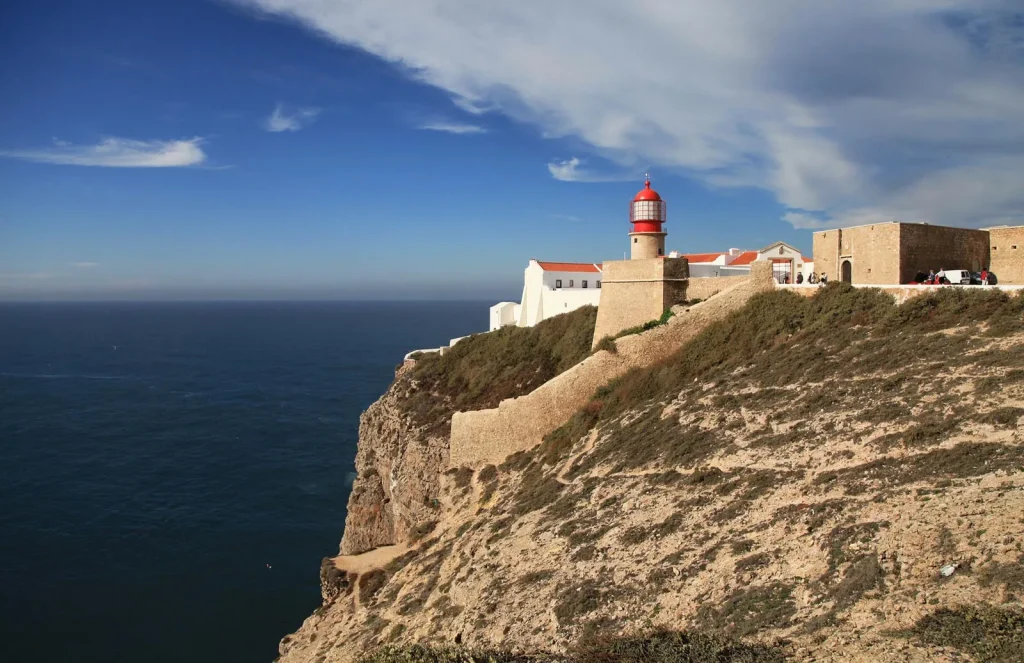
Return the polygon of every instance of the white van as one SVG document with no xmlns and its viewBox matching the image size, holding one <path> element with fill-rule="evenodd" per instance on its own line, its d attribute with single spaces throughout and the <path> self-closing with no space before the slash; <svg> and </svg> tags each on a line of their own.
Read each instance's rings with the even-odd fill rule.
<svg viewBox="0 0 1024 663">
<path fill-rule="evenodd" d="M 969 285 L 971 282 L 971 278 L 970 273 L 966 270 L 945 270 L 937 273 L 937 276 L 946 278 L 950 284 L 958 284 Z"/>
</svg>

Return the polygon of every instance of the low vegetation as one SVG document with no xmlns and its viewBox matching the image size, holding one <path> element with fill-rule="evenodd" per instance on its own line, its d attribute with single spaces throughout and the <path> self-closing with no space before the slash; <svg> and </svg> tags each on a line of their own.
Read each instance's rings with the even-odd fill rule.
<svg viewBox="0 0 1024 663">
<path fill-rule="evenodd" d="M 957 649 L 972 656 L 980 663 L 1018 663 L 1024 660 L 1024 612 L 985 605 L 939 609 L 921 619 L 906 635 L 926 644 Z"/>
<path fill-rule="evenodd" d="M 576 364 L 590 353 L 596 317 L 596 307 L 585 306 L 568 313 L 552 317 L 532 327 L 507 326 L 489 333 L 474 335 L 462 340 L 443 355 L 433 354 L 425 355 L 417 361 L 410 374 L 412 390 L 402 401 L 402 405 L 417 424 L 431 427 L 448 428 L 452 412 L 463 410 L 474 410 L 496 407 L 501 400 L 525 394 Z"/>
<path fill-rule="evenodd" d="M 775 419 L 802 418 L 840 404 L 863 405 L 868 421 L 912 424 L 911 408 L 928 395 L 926 382 L 907 383 L 898 377 L 875 380 L 871 377 L 914 366 L 922 379 L 948 368 L 976 364 L 993 369 L 1006 369 L 1010 381 L 1024 365 L 1024 348 L 978 352 L 986 337 L 1000 337 L 1024 331 L 1024 298 L 997 291 L 981 292 L 947 288 L 896 307 L 891 297 L 879 290 L 854 288 L 844 283 L 831 283 L 810 299 L 782 290 L 755 295 L 743 309 L 709 326 L 671 357 L 651 367 L 631 371 L 598 391 L 588 405 L 546 438 L 539 454 L 546 465 L 556 463 L 593 426 L 603 426 L 612 436 L 598 451 L 606 457 L 590 459 L 590 464 L 616 460 L 636 467 L 656 459 L 666 466 L 697 464 L 718 450 L 722 435 L 702 428 L 686 429 L 661 414 L 665 402 L 688 390 L 695 402 L 700 395 L 693 385 L 714 380 L 720 399 L 734 398 L 737 406 L 774 406 Z M 907 446 L 927 446 L 946 438 L 962 420 L 977 416 L 961 408 L 953 418 L 935 416 L 888 441 Z M 752 441 L 763 446 L 780 446 L 807 435 L 799 430 L 782 437 L 769 426 L 764 437 Z M 1015 424 L 1016 409 L 1004 408 L 988 415 L 986 420 L 1003 426 Z M 823 382 L 841 375 L 844 381 L 824 389 L 786 390 L 787 385 Z M 613 423 L 628 411 L 644 412 L 625 427 Z M 890 392 L 886 404 L 874 400 L 879 392 Z M 963 332 L 924 337 L 936 331 Z"/>
<path fill-rule="evenodd" d="M 545 652 L 525 653 L 494 649 L 474 649 L 458 646 L 425 647 L 420 645 L 386 646 L 362 657 L 359 663 L 637 663 L 780 663 L 786 659 L 784 646 L 780 644 L 746 643 L 704 632 L 678 632 L 661 631 L 641 636 L 613 638 L 590 638 L 582 641 L 564 655 Z"/>
<path fill-rule="evenodd" d="M 743 309 L 705 329 L 667 361 L 628 373 L 599 390 L 585 407 L 534 449 L 514 454 L 498 466 L 451 470 L 446 485 L 473 514 L 431 533 L 403 587 L 384 586 L 371 604 L 408 630 L 383 622 L 398 638 L 362 658 L 362 663 L 582 662 L 782 662 L 793 647 L 825 660 L 857 649 L 861 634 L 898 640 L 891 647 L 939 646 L 988 662 L 1024 661 L 1024 615 L 988 605 L 938 608 L 954 587 L 958 601 L 1018 602 L 1024 590 L 1016 511 L 993 509 L 991 522 L 969 522 L 996 499 L 1018 499 L 1024 449 L 1015 430 L 1024 414 L 1018 399 L 1024 377 L 1024 298 L 990 290 L 945 289 L 898 307 L 882 292 L 830 283 L 810 299 L 782 290 L 755 295 Z M 544 348 L 536 361 L 503 344 L 527 337 L 512 329 L 500 345 L 467 346 L 462 363 L 447 357 L 424 358 L 408 374 L 422 400 L 414 406 L 418 417 L 462 407 L 487 407 L 538 385 L 588 355 L 593 319 L 567 317 L 529 342 Z M 429 617 L 434 641 L 458 642 L 470 630 L 499 648 L 484 651 L 463 647 L 397 646 Z M 889 602 L 917 602 L 935 611 L 904 632 L 885 631 Z M 922 550 L 890 550 L 909 525 L 921 524 Z M 926 507 L 941 515 L 930 532 L 916 509 Z M 948 562 L 959 565 L 953 579 L 940 579 L 939 568 Z M 647 631 L 692 624 L 693 633 Z M 906 568 L 935 569 L 923 582 Z M 795 645 L 749 641 L 789 637 Z M 440 395 L 444 405 L 429 405 L 426 394 Z M 512 642 L 546 651 L 507 649 Z M 515 629 L 535 616 L 520 638 Z M 488 369 L 476 371 L 477 352 Z"/>
</svg>

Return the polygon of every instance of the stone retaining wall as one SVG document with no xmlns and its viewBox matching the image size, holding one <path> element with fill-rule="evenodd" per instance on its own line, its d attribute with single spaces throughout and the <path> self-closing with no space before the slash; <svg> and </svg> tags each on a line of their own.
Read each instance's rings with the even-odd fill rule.
<svg viewBox="0 0 1024 663">
<path fill-rule="evenodd" d="M 744 281 L 750 277 L 746 274 L 741 276 L 715 277 L 701 277 L 697 278 L 691 277 L 688 284 L 686 296 L 690 300 L 698 299 L 703 300 L 707 299 L 713 295 Z"/>
<path fill-rule="evenodd" d="M 544 436 L 565 422 L 591 399 L 597 389 L 632 368 L 649 366 L 669 356 L 708 325 L 741 308 L 752 295 L 774 288 L 770 262 L 753 263 L 750 276 L 709 300 L 682 310 L 666 324 L 642 333 L 621 338 L 616 341 L 617 353 L 598 352 L 524 396 L 503 401 L 494 409 L 456 413 L 452 420 L 449 463 L 450 467 L 498 464 L 513 453 L 529 449 L 539 444 Z"/>
</svg>

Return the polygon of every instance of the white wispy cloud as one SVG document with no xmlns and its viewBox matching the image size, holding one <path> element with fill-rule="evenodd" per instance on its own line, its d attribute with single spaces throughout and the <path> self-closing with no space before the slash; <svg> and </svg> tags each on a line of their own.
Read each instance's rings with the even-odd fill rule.
<svg viewBox="0 0 1024 663">
<path fill-rule="evenodd" d="M 625 9 L 620 0 L 591 0 L 583 13 L 576 4 L 534 0 L 498 4 L 459 0 L 373 2 L 366 0 L 234 0 L 264 12 L 289 17 L 338 42 L 370 52 L 404 69 L 410 76 L 445 90 L 464 111 L 493 110 L 536 125 L 543 136 L 572 136 L 624 168 L 640 163 L 679 172 L 716 186 L 751 186 L 766 189 L 795 214 L 818 212 L 822 221 L 880 216 L 974 225 L 1024 214 L 1024 190 L 1016 176 L 1024 160 L 1024 28 L 1018 3 L 1001 0 L 786 0 L 759 3 L 746 0 L 638 0 Z M 551 173 L 579 178 L 579 168 L 557 163 Z"/>
<path fill-rule="evenodd" d="M 75 145 L 55 139 L 51 146 L 31 149 L 0 149 L 0 156 L 41 163 L 84 166 L 137 168 L 158 167 L 181 167 L 199 165 L 207 159 L 201 147 L 202 139 L 197 137 L 187 140 L 162 141 L 158 140 L 144 141 L 109 137 L 94 145 Z"/>
<path fill-rule="evenodd" d="M 833 221 L 832 223 L 818 215 L 792 211 L 789 211 L 783 214 L 782 219 L 793 226 L 796 229 L 801 229 L 816 230 L 831 227 L 837 227 Z"/>
<path fill-rule="evenodd" d="M 322 110 L 314 107 L 287 109 L 283 104 L 279 103 L 275 107 L 270 116 L 264 121 L 263 125 L 266 130 L 272 132 L 298 131 L 313 122 Z"/>
<path fill-rule="evenodd" d="M 95 262 L 73 262 L 69 265 L 79 268 L 94 268 L 99 266 L 99 263 Z"/>
<path fill-rule="evenodd" d="M 472 99 L 460 96 L 456 96 L 452 98 L 452 103 L 465 112 L 474 115 L 481 115 L 495 109 L 494 107 L 478 99 Z"/>
<path fill-rule="evenodd" d="M 455 134 L 479 134 L 488 132 L 485 127 L 477 125 L 465 123 L 435 121 L 421 124 L 419 128 L 423 130 L 437 131 Z"/>
<path fill-rule="evenodd" d="M 574 222 L 577 222 L 581 220 L 579 217 L 573 215 L 554 213 L 549 216 L 557 219 Z"/>
<path fill-rule="evenodd" d="M 636 173 L 627 173 L 623 172 L 613 173 L 609 172 L 605 173 L 597 172 L 587 168 L 584 161 L 577 157 L 573 157 L 567 160 L 548 162 L 547 167 L 550 173 L 556 180 L 568 182 L 606 182 L 636 179 Z"/>
</svg>

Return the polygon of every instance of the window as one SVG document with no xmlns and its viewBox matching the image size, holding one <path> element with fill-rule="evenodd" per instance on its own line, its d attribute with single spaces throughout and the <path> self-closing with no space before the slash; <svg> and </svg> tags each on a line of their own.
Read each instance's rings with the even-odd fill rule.
<svg viewBox="0 0 1024 663">
<path fill-rule="evenodd" d="M 638 238 L 634 238 L 634 243 L 637 243 L 638 242 Z"/>
<path fill-rule="evenodd" d="M 666 210 L 664 201 L 637 201 L 632 203 L 631 212 L 631 221 L 644 220 L 665 221 L 666 215 Z"/>
<path fill-rule="evenodd" d="M 992 250 L 995 251 L 993 250 L 997 250 L 997 246 L 992 246 Z"/>
<path fill-rule="evenodd" d="M 597 280 L 596 283 L 596 288 L 600 289 L 601 287 L 601 280 Z"/>
<path fill-rule="evenodd" d="M 588 282 L 587 280 L 583 280 L 582 283 L 582 288 L 588 288 Z"/>
<path fill-rule="evenodd" d="M 557 281 L 556 279 L 555 286 L 557 288 L 562 288 L 562 282 L 559 278 Z"/>
<path fill-rule="evenodd" d="M 1017 245 L 1011 245 L 1011 250 L 1016 250 L 1018 248 Z"/>
<path fill-rule="evenodd" d="M 570 288 L 574 287 L 574 280 L 569 279 L 569 286 Z"/>
</svg>

